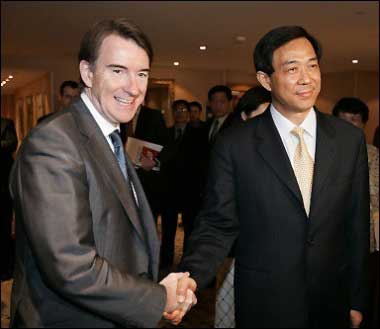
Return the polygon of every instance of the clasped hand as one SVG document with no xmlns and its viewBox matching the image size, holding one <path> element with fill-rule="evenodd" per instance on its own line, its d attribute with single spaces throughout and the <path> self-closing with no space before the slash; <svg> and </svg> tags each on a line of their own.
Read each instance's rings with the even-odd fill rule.
<svg viewBox="0 0 380 329">
<path fill-rule="evenodd" d="M 167 299 L 165 309 L 163 315 L 165 319 L 169 321 L 173 324 L 177 325 L 181 322 L 184 315 L 197 303 L 197 299 L 194 293 L 196 289 L 196 284 L 194 280 L 190 278 L 190 274 L 187 271 L 186 273 L 171 273 L 160 282 L 161 285 L 165 286 L 167 294 Z"/>
</svg>

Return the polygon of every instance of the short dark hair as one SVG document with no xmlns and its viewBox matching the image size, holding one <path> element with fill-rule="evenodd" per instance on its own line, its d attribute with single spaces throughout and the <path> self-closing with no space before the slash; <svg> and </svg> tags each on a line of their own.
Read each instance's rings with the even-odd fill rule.
<svg viewBox="0 0 380 329">
<path fill-rule="evenodd" d="M 320 61 L 322 54 L 322 49 L 320 44 L 317 39 L 312 36 L 303 28 L 299 26 L 283 26 L 274 29 L 270 31 L 261 38 L 255 47 L 253 56 L 256 72 L 261 71 L 269 75 L 270 76 L 274 71 L 272 64 L 273 56 L 274 51 L 285 44 L 295 39 L 302 38 L 306 38 L 312 45 L 317 57 L 318 61 Z"/>
<path fill-rule="evenodd" d="M 271 101 L 271 93 L 262 86 L 256 86 L 246 91 L 239 101 L 236 107 L 235 112 L 239 114 L 243 112 L 247 115 L 253 112 L 262 104 L 267 102 L 270 103 Z"/>
<path fill-rule="evenodd" d="M 71 80 L 66 80 L 65 82 L 64 80 L 60 86 L 60 95 L 63 96 L 64 89 L 67 87 L 69 87 L 73 89 L 77 89 L 79 88 L 79 84 L 75 81 Z"/>
<path fill-rule="evenodd" d="M 202 106 L 199 102 L 195 101 L 193 101 L 189 103 L 189 108 L 193 106 L 196 107 L 200 108 L 199 109 L 199 112 L 203 111 L 202 110 Z"/>
<path fill-rule="evenodd" d="M 172 104 L 172 109 L 173 111 L 178 107 L 176 106 L 183 105 L 187 108 L 188 112 L 189 110 L 189 104 L 186 100 L 182 99 L 177 99 L 179 100 L 175 100 Z"/>
<path fill-rule="evenodd" d="M 213 87 L 208 91 L 208 100 L 211 101 L 212 96 L 216 93 L 221 92 L 225 93 L 226 96 L 228 100 L 232 100 L 232 92 L 230 88 L 224 85 L 217 85 Z"/>
<path fill-rule="evenodd" d="M 337 102 L 333 108 L 332 112 L 334 116 L 339 117 L 339 113 L 343 112 L 345 113 L 360 114 L 363 123 L 367 123 L 369 116 L 369 109 L 368 107 L 364 102 L 357 98 L 353 97 L 345 97 L 343 98 L 342 98 Z"/>
<path fill-rule="evenodd" d="M 124 18 L 120 18 L 118 19 L 108 19 L 100 21 L 94 24 L 90 30 L 86 32 L 81 42 L 78 58 L 79 62 L 82 60 L 88 61 L 91 65 L 95 64 L 99 54 L 100 47 L 104 39 L 109 35 L 114 34 L 126 39 L 132 40 L 140 47 L 145 50 L 149 58 L 150 65 L 152 63 L 153 57 L 153 48 L 148 38 L 141 30 L 138 26 Z M 82 79 L 81 82 L 83 84 Z"/>
</svg>

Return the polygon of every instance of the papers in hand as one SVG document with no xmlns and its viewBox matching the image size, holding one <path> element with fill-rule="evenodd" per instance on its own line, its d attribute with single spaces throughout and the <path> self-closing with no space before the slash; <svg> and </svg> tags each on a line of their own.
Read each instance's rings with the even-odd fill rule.
<svg viewBox="0 0 380 329">
<path fill-rule="evenodd" d="M 160 169 L 159 162 L 157 158 L 163 147 L 163 146 L 156 144 L 148 142 L 132 137 L 128 137 L 126 147 L 126 151 L 131 160 L 135 166 L 140 167 L 141 165 L 141 161 L 142 155 L 153 160 L 157 163 L 151 170 L 159 171 Z"/>
</svg>

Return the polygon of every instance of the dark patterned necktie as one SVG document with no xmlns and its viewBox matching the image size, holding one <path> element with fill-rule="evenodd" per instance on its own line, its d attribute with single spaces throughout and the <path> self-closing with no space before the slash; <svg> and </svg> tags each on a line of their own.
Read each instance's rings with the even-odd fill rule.
<svg viewBox="0 0 380 329">
<path fill-rule="evenodd" d="M 139 204 L 137 194 L 133 184 L 131 180 L 129 179 L 126 165 L 126 161 L 124 151 L 123 145 L 120 134 L 118 130 L 116 130 L 109 135 L 113 144 L 117 161 L 122 172 L 129 186 L 130 191 L 132 192 L 133 198 L 138 208 Z"/>
<path fill-rule="evenodd" d="M 126 166 L 126 162 L 124 152 L 123 144 L 118 130 L 114 130 L 110 135 L 110 137 L 114 147 L 114 152 L 116 156 L 119 166 L 126 180 L 128 180 L 128 176 Z"/>
<path fill-rule="evenodd" d="M 219 121 L 220 120 L 216 119 L 215 120 L 213 123 L 212 132 L 211 130 L 210 139 L 210 143 L 213 143 L 215 139 L 218 132 L 219 125 Z"/>
</svg>

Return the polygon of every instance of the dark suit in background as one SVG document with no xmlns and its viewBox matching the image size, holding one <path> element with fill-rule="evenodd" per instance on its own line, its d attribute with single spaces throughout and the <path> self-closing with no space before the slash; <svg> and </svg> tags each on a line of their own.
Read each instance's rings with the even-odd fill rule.
<svg viewBox="0 0 380 329">
<path fill-rule="evenodd" d="M 236 319 L 238 327 L 326 327 L 349 326 L 350 307 L 361 311 L 365 308 L 367 299 L 367 270 L 369 250 L 369 203 L 368 170 L 365 141 L 363 134 L 360 130 L 339 120 L 317 112 L 317 140 L 310 217 L 306 215 L 300 191 L 290 162 L 269 110 L 239 127 L 232 128 L 219 138 L 213 150 L 205 203 L 197 220 L 197 225 L 190 239 L 189 250 L 182 261 L 181 269 L 189 271 L 200 287 L 204 287 L 211 279 L 237 238 L 235 286 Z"/>
<path fill-rule="evenodd" d="M 132 124 L 132 122 L 120 125 L 122 141 L 126 143 L 128 135 L 132 137 L 156 144 L 163 145 L 166 143 L 166 129 L 165 122 L 161 113 L 159 110 L 152 109 L 146 106 L 141 106 L 134 132 L 128 129 L 128 126 Z M 162 178 L 159 172 L 151 170 L 149 171 L 140 168 L 136 170 L 152 210 L 155 220 L 157 220 L 157 216 L 161 213 L 162 203 Z M 161 161 L 160 156 L 158 161 Z"/>
<path fill-rule="evenodd" d="M 1 207 L 0 213 L 1 229 L 0 233 L 1 235 L 0 239 L 1 247 L 1 280 L 9 279 L 12 275 L 13 269 L 14 250 L 11 236 L 13 212 L 12 200 L 9 191 L 9 176 L 13 163 L 13 154 L 17 148 L 18 142 L 17 135 L 15 129 L 14 122 L 9 119 L 1 118 Z"/>
<path fill-rule="evenodd" d="M 200 128 L 201 140 L 198 151 L 199 157 L 201 162 L 202 192 L 202 197 L 205 188 L 208 177 L 209 165 L 211 151 L 216 140 L 219 134 L 223 132 L 223 131 L 231 126 L 235 121 L 233 113 L 229 113 L 222 125 L 220 127 L 213 140 L 210 139 L 210 135 L 213 125 L 215 118 L 211 118 L 206 121 L 204 125 Z"/>
<path fill-rule="evenodd" d="M 167 128 L 167 140 L 166 145 L 162 152 L 162 161 L 161 172 L 164 191 L 162 215 L 162 234 L 161 257 L 161 266 L 166 267 L 173 265 L 178 213 L 182 213 L 182 220 L 184 228 L 184 246 L 192 230 L 194 218 L 198 211 L 200 206 L 200 199 L 202 179 L 201 172 L 201 163 L 199 155 L 199 148 L 201 147 L 202 137 L 200 129 L 191 127 L 187 124 L 181 137 L 176 138 L 176 127 Z"/>
<path fill-rule="evenodd" d="M 120 169 L 115 156 L 98 125 L 81 99 L 67 109 L 61 111 L 51 120 L 44 121 L 29 134 L 19 151 L 11 177 L 11 190 L 14 198 L 16 214 L 16 265 L 11 310 L 11 325 L 38 327 L 154 327 L 161 317 L 166 298 L 165 288 L 154 283 L 158 276 L 159 244 L 156 229 L 148 203 L 134 168 L 127 159 L 128 176 L 135 188 L 138 201 L 137 207 L 132 193 Z"/>
</svg>

